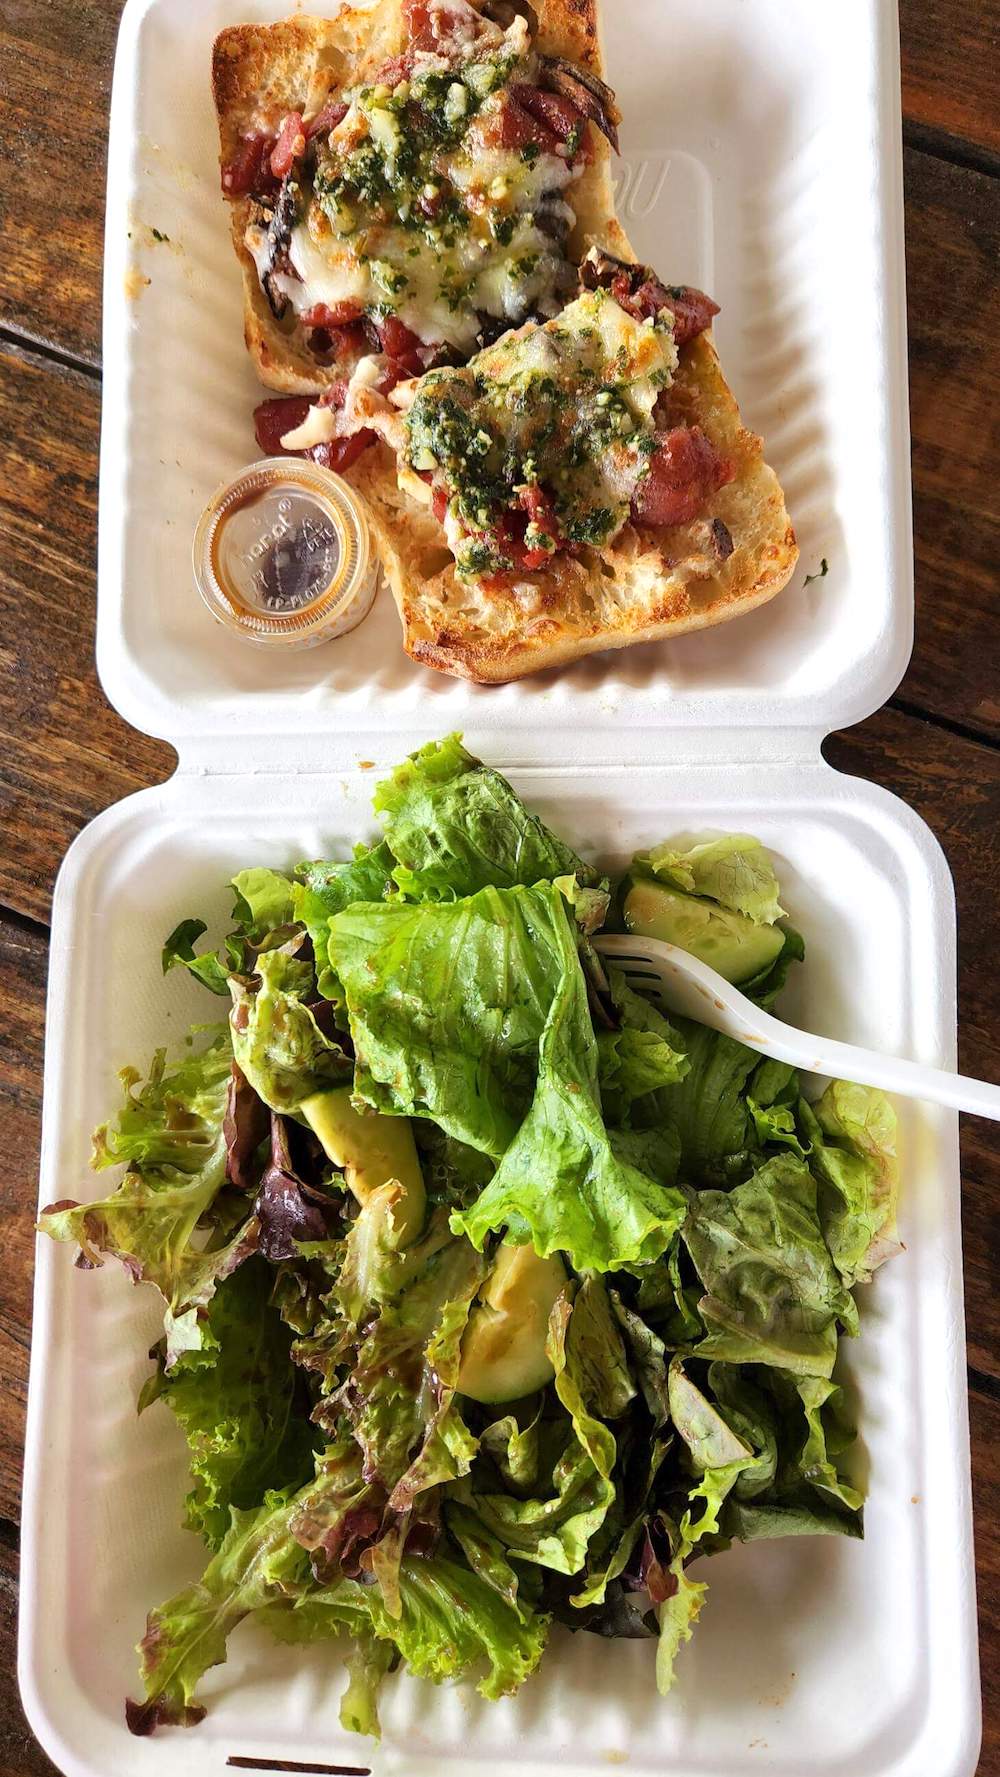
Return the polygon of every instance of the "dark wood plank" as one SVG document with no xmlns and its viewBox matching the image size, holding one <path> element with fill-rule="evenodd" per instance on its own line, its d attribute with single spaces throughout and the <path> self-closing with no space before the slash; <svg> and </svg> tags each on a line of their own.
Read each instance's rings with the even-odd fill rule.
<svg viewBox="0 0 1000 1777">
<path fill-rule="evenodd" d="M 1000 739 L 1000 685 L 997 678 L 996 607 L 997 562 L 1000 557 L 1000 512 L 994 468 L 1000 449 L 1000 280 L 997 275 L 1000 240 L 1000 187 L 995 180 L 912 151 L 905 156 L 910 384 L 917 610 L 916 645 L 902 694 L 923 708 L 959 720 Z"/>
<path fill-rule="evenodd" d="M 996 105 L 997 61 L 1000 44 L 1000 14 L 991 0 L 899 0 L 903 115 L 905 119 L 1000 155 L 1000 114 Z"/>
<path fill-rule="evenodd" d="M 972 1446 L 973 1487 L 983 1706 L 983 1743 L 977 1777 L 1000 1777 L 1000 1662 L 996 1656 L 1000 1641 L 1000 1452 L 1000 1401 L 994 1396 L 975 1391 L 970 1396 L 970 1426 Z"/>
<path fill-rule="evenodd" d="M 7 0 L 0 14 L 0 90 L 4 95 L 4 151 L 0 161 L 0 227 L 7 242 L 17 239 L 17 250 L 0 256 L 0 319 L 30 338 L 58 342 L 65 351 L 97 363 L 100 350 L 100 291 L 107 109 L 121 0 L 74 0 L 69 4 L 38 4 L 38 0 Z"/>
<path fill-rule="evenodd" d="M 7 835 L 0 851 L 0 903 L 36 919 L 46 919 L 55 872 L 70 839 L 96 812 L 140 786 L 168 777 L 175 763 L 172 750 L 129 729 L 107 705 L 97 683 L 93 655 L 96 504 L 95 481 L 99 418 L 99 386 L 92 378 L 9 348 L 0 352 L 0 432 L 7 441 L 6 473 L 0 491 L 0 814 Z"/>
<path fill-rule="evenodd" d="M 58 1777 L 57 1769 L 38 1745 L 25 1722 L 17 1689 L 16 1672 L 16 1640 L 18 1561 L 16 1534 L 12 1526 L 0 1524 L 0 1777 Z"/>
<path fill-rule="evenodd" d="M 3 1264 L 0 1273 L 0 1520 L 18 1520 L 28 1368 L 41 1098 L 44 1005 L 48 947 L 46 934 L 0 915 L 0 1125 L 4 1132 L 5 1163 L 0 1170 L 0 1225 L 3 1229 Z"/>
</svg>

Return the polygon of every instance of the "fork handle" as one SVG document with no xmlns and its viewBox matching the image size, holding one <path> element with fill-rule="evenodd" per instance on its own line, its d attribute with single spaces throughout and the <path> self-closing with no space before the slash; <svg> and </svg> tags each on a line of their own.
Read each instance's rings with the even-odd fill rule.
<svg viewBox="0 0 1000 1777">
<path fill-rule="evenodd" d="M 876 1087 L 891 1093 L 932 1102 L 1000 1122 L 1000 1086 L 905 1059 L 889 1056 L 831 1039 L 804 1034 L 768 1015 L 762 1022 L 764 1034 L 750 1045 L 804 1069 Z"/>
</svg>

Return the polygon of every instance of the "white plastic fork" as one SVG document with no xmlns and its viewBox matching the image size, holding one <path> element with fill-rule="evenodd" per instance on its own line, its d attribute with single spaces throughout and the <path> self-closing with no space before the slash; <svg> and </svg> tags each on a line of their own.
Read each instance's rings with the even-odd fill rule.
<svg viewBox="0 0 1000 1777">
<path fill-rule="evenodd" d="M 594 941 L 599 953 L 621 968 L 631 989 L 661 1003 L 665 1009 L 699 1021 L 769 1056 L 811 1073 L 839 1078 L 1000 1121 L 1000 1086 L 812 1034 L 782 1022 L 761 1009 L 714 970 L 684 950 L 664 941 L 628 936 L 598 936 Z"/>
</svg>

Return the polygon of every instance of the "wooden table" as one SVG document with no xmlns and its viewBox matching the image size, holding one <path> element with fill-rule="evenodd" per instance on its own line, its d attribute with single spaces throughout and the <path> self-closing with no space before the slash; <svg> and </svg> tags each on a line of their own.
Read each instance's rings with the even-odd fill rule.
<svg viewBox="0 0 1000 1777">
<path fill-rule="evenodd" d="M 172 751 L 124 726 L 101 697 L 93 667 L 97 445 L 100 403 L 100 285 L 106 118 L 120 0 L 6 0 L 0 22 L 0 74 L 5 140 L 0 160 L 0 212 L 5 250 L 0 258 L 0 411 L 7 459 L 0 489 L 0 810 L 5 830 L 0 855 L 0 1097 L 4 1160 L 0 1190 L 0 1777 L 34 1777 L 54 1770 L 22 1722 L 13 1675 L 20 1475 L 27 1376 L 48 921 L 54 873 L 71 838 L 100 808 L 172 772 Z M 887 785 L 920 812 L 939 836 L 955 873 L 960 919 L 961 1061 L 967 1072 L 1000 1079 L 1000 597 L 996 590 L 1000 385 L 997 241 L 1000 230 L 1000 118 L 996 105 L 998 16 L 988 0 L 901 0 L 912 426 L 917 578 L 917 641 L 905 683 L 878 716 L 826 743 L 834 766 Z M 1000 1485 L 1000 1312 L 993 1289 L 992 1250 L 1000 1193 L 1000 1141 L 992 1126 L 967 1122 L 962 1134 L 968 1348 L 986 1725 L 980 1773 L 1000 1777 Z"/>
</svg>

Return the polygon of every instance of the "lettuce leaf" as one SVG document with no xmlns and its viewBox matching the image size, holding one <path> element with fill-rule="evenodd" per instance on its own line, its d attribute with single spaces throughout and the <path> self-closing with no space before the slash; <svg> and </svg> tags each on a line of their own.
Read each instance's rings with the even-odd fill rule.
<svg viewBox="0 0 1000 1777">
<path fill-rule="evenodd" d="M 689 1068 L 678 1083 L 665 1087 L 656 1096 L 657 1113 L 675 1129 L 680 1139 L 681 1166 L 684 1176 L 694 1182 L 719 1182 L 734 1161 L 742 1168 L 747 1150 L 757 1145 L 746 1097 L 748 1083 L 760 1061 L 759 1054 L 726 1036 L 687 1020 L 677 1019 L 676 1026 Z"/>
<path fill-rule="evenodd" d="M 575 874 L 584 885 L 596 885 L 599 876 L 528 811 L 507 781 L 468 752 L 455 734 L 414 752 L 376 791 L 374 809 L 382 818 L 388 844 L 397 861 L 393 874 L 402 891 L 411 899 L 449 900 L 469 896 L 486 887 L 509 888 Z"/>
<path fill-rule="evenodd" d="M 224 1114 L 231 1068 L 231 1056 L 225 1025 L 206 1030 L 209 1041 L 200 1049 L 194 1048 L 193 1033 L 187 1040 L 189 1050 L 167 1066 L 167 1050 L 161 1049 L 154 1054 L 145 1086 L 136 1092 L 141 1076 L 136 1069 L 124 1069 L 120 1075 L 125 1100 L 114 1122 L 104 1123 L 94 1133 L 91 1165 L 98 1171 L 124 1162 L 134 1166 L 169 1167 L 191 1174 L 199 1172 L 215 1147 Z"/>
<path fill-rule="evenodd" d="M 363 1454 L 366 1475 L 382 1487 L 394 1512 L 409 1510 L 420 1493 L 467 1472 L 477 1447 L 454 1400 L 462 1338 L 471 1304 L 486 1274 L 486 1262 L 465 1240 L 449 1235 L 443 1210 L 437 1212 L 419 1240 L 400 1252 L 388 1238 L 379 1191 L 361 1208 L 342 1247 L 340 1272 L 326 1300 L 326 1315 L 295 1348 L 297 1361 L 320 1375 L 323 1400 L 317 1411 L 322 1424 L 334 1425 L 344 1415 Z"/>
<path fill-rule="evenodd" d="M 147 1734 L 162 1724 L 190 1725 L 203 1717 L 205 1710 L 194 1702 L 196 1688 L 205 1671 L 225 1660 L 228 1637 L 239 1622 L 279 1597 L 294 1582 L 303 1580 L 309 1571 L 306 1550 L 293 1538 L 291 1525 L 313 1483 L 299 1493 L 272 1491 L 256 1512 L 233 1512 L 228 1534 L 200 1580 L 184 1588 L 162 1606 L 150 1613 L 139 1649 L 146 1698 L 143 1704 L 127 1704 L 127 1721 L 132 1733 Z"/>
<path fill-rule="evenodd" d="M 376 902 L 385 898 L 394 886 L 392 881 L 393 855 L 388 846 L 383 842 L 373 847 L 357 846 L 352 859 L 342 863 L 306 862 L 298 866 L 292 889 L 294 918 L 305 926 L 314 950 L 318 993 L 325 998 L 339 999 L 341 994 L 335 975 L 329 964 L 327 948 L 330 918 L 356 902 Z"/>
<path fill-rule="evenodd" d="M 168 1375 L 162 1361 L 140 1397 L 140 1410 L 153 1399 L 163 1399 L 179 1422 L 189 1445 L 193 1487 L 185 1503 L 185 1524 L 217 1550 L 230 1528 L 231 1508 L 243 1511 L 260 1506 L 268 1490 L 300 1487 L 312 1473 L 316 1432 L 309 1422 L 309 1404 L 290 1356 L 291 1335 L 269 1300 L 274 1276 L 260 1258 L 252 1258 L 219 1285 L 206 1310 L 200 1349 L 183 1354 Z"/>
<path fill-rule="evenodd" d="M 613 1310 L 624 1334 L 632 1367 L 636 1374 L 645 1404 L 656 1429 L 662 1429 L 668 1422 L 670 1415 L 667 1362 L 665 1344 L 635 1309 L 625 1303 L 616 1290 L 609 1292 Z"/>
<path fill-rule="evenodd" d="M 663 1015 L 649 1002 L 642 999 L 629 988 L 620 970 L 609 966 L 607 973 L 614 1006 L 622 1022 L 618 1030 L 600 1030 L 597 1035 L 601 1103 L 608 1122 L 621 1125 L 630 1121 L 634 1103 L 661 1087 L 679 1082 L 691 1068 L 687 1056 L 679 1047 L 677 1034 Z"/>
<path fill-rule="evenodd" d="M 552 888 L 484 889 L 469 898 L 447 904 L 357 904 L 330 922 L 329 962 L 344 987 L 357 1060 L 356 1089 L 362 1097 L 380 1111 L 434 1119 L 450 1136 L 496 1159 L 506 1151 L 530 1102 L 537 1072 L 539 1041 L 568 960 L 579 973 L 561 895 Z"/>
<path fill-rule="evenodd" d="M 513 1243 L 530 1242 L 541 1255 L 565 1251 L 576 1269 L 610 1270 L 629 1262 L 652 1258 L 665 1248 L 683 1218 L 683 1198 L 633 1163 L 629 1137 L 609 1137 L 598 1103 L 597 1056 L 584 979 L 578 963 L 575 940 L 556 890 L 530 890 L 536 898 L 548 897 L 551 913 L 548 933 L 561 954 L 561 965 L 539 1045 L 537 1082 L 531 1108 L 501 1160 L 493 1179 L 467 1211 L 452 1215 L 451 1224 L 481 1248 L 489 1233 L 504 1228 Z"/>
<path fill-rule="evenodd" d="M 681 1220 L 682 1200 L 615 1151 L 598 1104 L 597 1051 L 574 931 L 558 888 L 540 883 L 534 888 L 488 889 L 452 904 L 356 906 L 330 921 L 330 962 L 344 985 L 357 1060 L 356 1087 L 362 1097 L 381 1111 L 433 1119 L 452 1137 L 500 1161 L 497 1172 L 471 1207 L 452 1216 L 452 1226 L 481 1249 L 489 1232 L 508 1226 L 515 1243 L 531 1239 L 539 1253 L 566 1250 L 577 1267 L 607 1267 L 661 1251 Z"/>
<path fill-rule="evenodd" d="M 229 883 L 234 895 L 233 918 L 235 924 L 219 951 L 196 954 L 194 945 L 207 929 L 205 922 L 194 918 L 181 921 L 164 942 L 161 958 L 163 974 L 178 966 L 184 966 L 211 991 L 221 996 L 229 993 L 228 976 L 234 972 L 244 972 L 250 967 L 253 953 L 274 931 L 288 926 L 295 917 L 292 900 L 292 884 L 287 877 L 266 867 L 256 867 L 238 873 Z"/>
<path fill-rule="evenodd" d="M 514 1693 L 537 1666 L 545 1645 L 549 1618 L 507 1602 L 498 1589 L 451 1554 L 444 1552 L 425 1557 L 404 1557 L 399 1573 L 400 1617 L 390 1616 L 379 1588 L 348 1579 L 303 1593 L 290 1609 L 267 1612 L 268 1627 L 283 1641 L 306 1643 L 338 1635 L 347 1629 L 356 1637 L 359 1629 L 397 1649 L 411 1672 L 436 1683 L 480 1673 L 476 1689 L 490 1701 Z"/>
<path fill-rule="evenodd" d="M 312 995 L 313 971 L 310 964 L 300 960 L 285 947 L 260 953 L 251 979 L 234 976 L 230 979 L 233 1007 L 230 1018 L 232 1048 L 237 1064 L 262 1101 L 276 1112 L 293 1113 L 306 1097 L 330 1084 L 351 1078 L 352 1064 L 337 1041 L 324 1033 L 306 1000 Z"/>
<path fill-rule="evenodd" d="M 95 1134 L 93 1164 L 98 1170 L 128 1160 L 128 1170 L 116 1191 L 104 1199 L 83 1204 L 67 1200 L 48 1206 L 39 1217 L 39 1230 L 57 1240 L 78 1242 L 84 1266 L 98 1266 L 102 1252 L 119 1258 L 133 1280 L 152 1283 L 164 1297 L 168 1368 L 186 1350 L 197 1349 L 203 1341 L 202 1310 L 218 1284 L 257 1248 L 258 1229 L 246 1203 L 223 1207 L 227 1181 L 227 1149 L 223 1126 L 230 1066 L 225 1039 L 220 1036 L 168 1069 L 163 1050 L 154 1057 L 147 1083 L 137 1094 L 135 1070 L 124 1072 L 125 1104 L 115 1124 L 102 1126 Z"/>
<path fill-rule="evenodd" d="M 834 1080 L 814 1106 L 800 1100 L 798 1116 L 810 1146 L 810 1164 L 819 1186 L 820 1213 L 826 1240 L 837 1267 L 847 1285 L 869 1281 L 876 1267 L 901 1249 L 895 1230 L 898 1181 L 896 1146 L 897 1117 L 889 1098 L 875 1089 Z"/>
<path fill-rule="evenodd" d="M 683 1231 L 683 1239 L 706 1292 L 698 1306 L 709 1333 L 697 1348 L 698 1356 L 738 1362 L 771 1364 L 804 1375 L 829 1376 L 836 1356 L 838 1317 L 850 1332 L 857 1329 L 857 1309 L 831 1259 L 818 1216 L 815 1183 L 806 1165 L 790 1154 L 777 1156 L 729 1193 L 706 1191 L 692 1195 Z"/>
<path fill-rule="evenodd" d="M 257 946 L 272 932 L 291 923 L 294 919 L 292 882 L 287 876 L 266 867 L 253 867 L 237 873 L 231 880 L 234 897 L 233 917 L 241 932 L 252 945 Z"/>
<path fill-rule="evenodd" d="M 653 876 L 686 893 L 711 899 L 723 907 L 746 916 L 758 923 L 773 924 L 784 915 L 778 899 L 778 884 L 771 859 L 759 840 L 750 836 L 733 834 L 680 851 L 667 842 L 635 857 L 632 870 Z"/>
<path fill-rule="evenodd" d="M 547 1426 L 543 1435 L 545 1454 L 538 1468 L 541 1475 L 551 1474 L 553 1491 L 535 1498 L 476 1491 L 474 1476 L 458 1496 L 488 1533 L 517 1560 L 540 1565 L 561 1574 L 575 1574 L 583 1567 L 591 1540 L 600 1529 L 617 1495 L 612 1476 L 616 1459 L 616 1439 L 604 1419 L 621 1417 L 634 1395 L 621 1334 L 614 1322 L 602 1279 L 590 1277 L 581 1286 L 572 1302 L 566 1290 L 553 1307 L 546 1348 L 555 1372 L 555 1392 L 568 1417 Z"/>
</svg>

